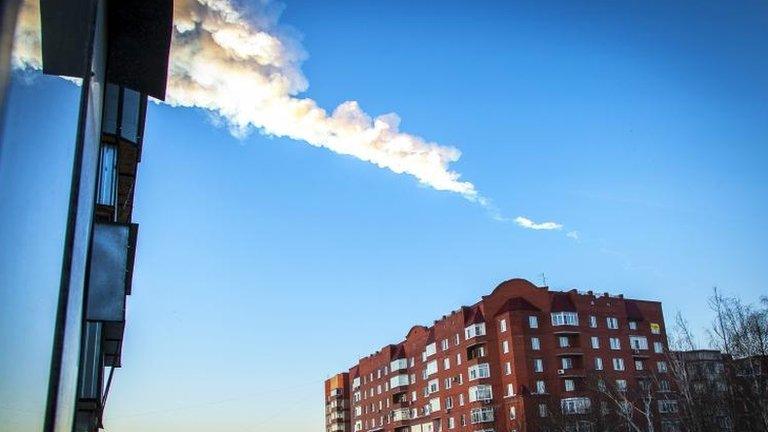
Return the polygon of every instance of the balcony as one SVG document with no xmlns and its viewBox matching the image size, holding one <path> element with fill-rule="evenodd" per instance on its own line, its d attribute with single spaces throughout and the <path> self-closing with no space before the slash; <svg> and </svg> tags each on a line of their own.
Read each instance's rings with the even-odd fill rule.
<svg viewBox="0 0 768 432">
<path fill-rule="evenodd" d="M 130 294 L 137 230 L 138 226 L 134 224 L 104 223 L 94 223 L 93 230 L 90 270 L 88 284 L 89 288 L 86 309 L 86 319 L 90 322 L 101 322 L 102 350 L 105 360 L 104 366 L 120 366 L 120 356 L 124 328 L 126 296 Z"/>
</svg>

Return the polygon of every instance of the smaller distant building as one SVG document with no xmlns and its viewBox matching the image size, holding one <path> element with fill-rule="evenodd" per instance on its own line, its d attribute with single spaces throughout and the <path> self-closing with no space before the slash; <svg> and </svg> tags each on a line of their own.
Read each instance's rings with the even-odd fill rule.
<svg viewBox="0 0 768 432">
<path fill-rule="evenodd" d="M 325 381 L 325 427 L 326 432 L 347 432 L 350 430 L 349 399 L 348 388 L 349 390 L 349 374 L 346 372 L 337 374 Z"/>
<path fill-rule="evenodd" d="M 680 366 L 677 379 L 681 392 L 688 393 L 690 401 L 687 405 L 688 415 L 695 419 L 690 422 L 703 423 L 699 426 L 713 431 L 728 432 L 733 430 L 733 419 L 730 400 L 732 401 L 726 369 L 729 364 L 729 357 L 716 350 L 675 351 L 673 355 Z"/>
</svg>

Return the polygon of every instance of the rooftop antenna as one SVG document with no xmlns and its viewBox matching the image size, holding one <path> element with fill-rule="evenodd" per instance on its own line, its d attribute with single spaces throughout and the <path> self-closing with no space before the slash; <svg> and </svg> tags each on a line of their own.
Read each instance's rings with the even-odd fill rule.
<svg viewBox="0 0 768 432">
<path fill-rule="evenodd" d="M 542 286 L 547 286 L 545 273 L 541 273 L 540 275 L 542 280 Z"/>
</svg>

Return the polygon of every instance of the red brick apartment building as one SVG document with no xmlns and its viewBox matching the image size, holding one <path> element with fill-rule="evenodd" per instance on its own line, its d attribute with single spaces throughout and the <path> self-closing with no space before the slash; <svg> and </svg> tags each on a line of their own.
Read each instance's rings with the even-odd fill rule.
<svg viewBox="0 0 768 432">
<path fill-rule="evenodd" d="M 632 300 L 606 294 L 552 291 L 522 279 L 513 279 L 502 283 L 473 306 L 465 306 L 442 317 L 429 327 L 418 325 L 411 328 L 404 341 L 389 345 L 362 359 L 348 371 L 331 378 L 325 382 L 326 432 L 448 432 L 452 431 L 525 432 L 544 430 L 594 430 L 579 419 L 587 414 L 610 408 L 596 406 L 601 394 L 589 381 L 595 377 L 630 391 L 653 376 L 653 393 L 669 393 L 669 381 L 665 380 L 667 343 L 661 304 L 654 301 Z M 664 417 L 677 410 L 672 399 L 653 401 L 653 421 L 656 431 L 675 430 L 675 425 Z M 551 421 L 554 417 L 575 422 L 566 428 L 553 427 Z"/>
</svg>

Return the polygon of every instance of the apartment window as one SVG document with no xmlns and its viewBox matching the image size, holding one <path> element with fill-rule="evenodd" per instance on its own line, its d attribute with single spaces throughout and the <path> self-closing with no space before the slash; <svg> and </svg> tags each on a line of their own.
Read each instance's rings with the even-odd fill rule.
<svg viewBox="0 0 768 432">
<path fill-rule="evenodd" d="M 642 336 L 630 336 L 629 339 L 630 343 L 630 347 L 635 350 L 648 350 L 648 341 L 646 337 Z"/>
<path fill-rule="evenodd" d="M 547 417 L 547 412 L 548 412 L 546 404 L 539 404 L 538 407 L 539 417 L 543 418 Z"/>
<path fill-rule="evenodd" d="M 539 381 L 536 381 L 536 392 L 539 394 L 544 394 L 546 393 L 546 389 L 545 382 L 541 380 L 537 380 Z"/>
<path fill-rule="evenodd" d="M 428 382 L 428 394 L 431 394 L 436 392 L 439 391 L 439 380 L 437 379 L 433 379 Z"/>
<path fill-rule="evenodd" d="M 641 371 L 644 370 L 644 366 L 642 361 L 640 360 L 635 360 L 635 368 L 637 371 Z"/>
<path fill-rule="evenodd" d="M 505 397 L 511 397 L 515 395 L 514 390 L 514 388 L 513 384 L 509 383 L 506 386 L 506 390 Z"/>
<path fill-rule="evenodd" d="M 591 328 L 597 328 L 598 325 L 598 321 L 596 316 L 592 315 L 590 316 L 589 317 L 589 324 Z"/>
<path fill-rule="evenodd" d="M 510 362 L 506 362 L 504 367 L 505 371 L 505 375 L 509 375 L 512 373 L 511 364 Z"/>
<path fill-rule="evenodd" d="M 437 350 L 436 347 L 436 343 L 432 343 L 428 344 L 425 349 L 424 356 L 424 358 L 429 357 L 435 354 L 436 354 Z"/>
<path fill-rule="evenodd" d="M 669 381 L 665 380 L 660 380 L 659 383 L 659 391 L 663 391 L 666 392 L 670 390 L 670 388 Z"/>
<path fill-rule="evenodd" d="M 562 369 L 572 369 L 573 365 L 573 359 L 569 357 L 564 357 L 561 359 L 561 363 Z"/>
<path fill-rule="evenodd" d="M 446 389 L 450 389 L 452 386 L 452 378 L 445 378 L 444 381 L 444 388 Z"/>
<path fill-rule="evenodd" d="M 461 373 L 457 376 L 458 380 L 458 384 L 461 385 L 463 384 L 463 376 Z"/>
<path fill-rule="evenodd" d="M 597 336 L 592 336 L 591 339 L 591 347 L 594 349 L 598 349 L 600 348 L 599 339 Z"/>
<path fill-rule="evenodd" d="M 569 342 L 569 338 L 566 336 L 559 336 L 558 339 L 558 343 L 561 348 L 570 346 Z"/>
<path fill-rule="evenodd" d="M 395 375 L 392 377 L 390 377 L 390 387 L 392 388 L 396 388 L 396 387 L 408 385 L 409 383 L 408 375 L 402 374 L 398 374 L 400 375 Z"/>
<path fill-rule="evenodd" d="M 654 342 L 654 352 L 657 353 L 663 353 L 664 349 L 663 343 L 656 341 L 658 342 Z"/>
<path fill-rule="evenodd" d="M 382 392 L 382 387 L 379 383 L 379 385 L 377 385 L 377 394 L 381 394 Z"/>
<path fill-rule="evenodd" d="M 471 415 L 471 424 L 490 422 L 494 422 L 493 407 L 488 407 L 486 408 L 478 408 L 472 409 L 470 413 Z"/>
<path fill-rule="evenodd" d="M 499 324 L 500 330 L 500 332 L 506 332 L 507 330 L 507 324 L 506 319 L 502 319 L 501 321 L 500 319 L 500 326 Z"/>
<path fill-rule="evenodd" d="M 410 382 L 411 384 L 415 384 L 416 380 L 416 375 L 414 374 L 410 374 Z"/>
<path fill-rule="evenodd" d="M 443 351 L 448 350 L 449 346 L 449 342 L 448 339 L 443 339 L 441 342 L 441 348 Z"/>
<path fill-rule="evenodd" d="M 529 324 L 529 328 L 538 328 L 538 317 L 536 316 L 529 316 L 528 319 Z"/>
<path fill-rule="evenodd" d="M 473 365 L 468 368 L 469 381 L 471 381 L 482 378 L 486 378 L 490 376 L 490 371 L 488 363 L 483 363 L 481 364 Z"/>
<path fill-rule="evenodd" d="M 502 342 L 502 350 L 504 354 L 509 353 L 509 342 L 506 340 Z"/>
<path fill-rule="evenodd" d="M 531 346 L 532 350 L 540 350 L 540 341 L 538 337 L 532 337 L 531 340 Z"/>
<path fill-rule="evenodd" d="M 541 359 L 534 359 L 534 372 L 543 372 L 544 369 L 543 364 L 543 360 Z"/>
<path fill-rule="evenodd" d="M 628 324 L 630 330 L 637 330 L 638 326 L 636 321 L 629 321 Z"/>
<path fill-rule="evenodd" d="M 469 402 L 492 400 L 492 389 L 490 385 L 479 385 L 477 386 L 473 386 L 468 389 Z"/>
<path fill-rule="evenodd" d="M 578 314 L 575 312 L 555 312 L 551 314 L 552 326 L 578 326 Z"/>
<path fill-rule="evenodd" d="M 650 323 L 650 327 L 652 335 L 653 334 L 660 334 L 660 324 L 656 323 Z"/>
<path fill-rule="evenodd" d="M 463 393 L 460 393 L 459 396 L 459 405 L 462 406 L 464 405 L 464 397 Z"/>
<path fill-rule="evenodd" d="M 627 389 L 627 381 L 623 379 L 618 379 L 614 382 L 616 383 L 616 388 L 620 391 L 626 391 Z"/>
<path fill-rule="evenodd" d="M 602 358 L 598 357 L 597 356 L 594 360 L 595 366 L 595 370 L 603 370 L 603 363 Z"/>
<path fill-rule="evenodd" d="M 457 353 L 456 359 L 456 363 L 457 365 L 461 365 L 462 364 L 462 360 L 461 353 Z"/>
<path fill-rule="evenodd" d="M 446 370 L 450 369 L 450 359 L 451 358 L 447 357 L 443 359 L 443 362 L 444 370 Z"/>
<path fill-rule="evenodd" d="M 450 409 L 453 408 L 453 398 L 450 396 L 446 398 L 446 404 L 445 402 L 446 408 L 446 409 Z"/>
<path fill-rule="evenodd" d="M 414 357 L 411 357 L 409 360 L 409 365 L 410 367 L 414 367 L 415 363 L 415 361 Z"/>
<path fill-rule="evenodd" d="M 97 191 L 97 204 L 112 206 L 116 205 L 117 198 L 116 194 L 117 190 L 117 146 L 108 144 L 102 144 L 100 150 L 99 173 Z"/>
<path fill-rule="evenodd" d="M 658 361 L 657 364 L 657 369 L 659 373 L 666 373 L 668 369 L 667 367 L 667 363 L 664 361 Z"/>
<path fill-rule="evenodd" d="M 658 409 L 660 413 L 674 413 L 678 412 L 678 406 L 676 400 L 658 400 Z"/>
<path fill-rule="evenodd" d="M 426 364 L 426 375 L 429 376 L 433 374 L 438 372 L 437 360 L 433 360 Z"/>
<path fill-rule="evenodd" d="M 614 370 L 619 371 L 624 371 L 625 369 L 624 359 L 620 358 L 613 358 L 613 366 Z"/>
<path fill-rule="evenodd" d="M 448 427 L 449 429 L 453 429 L 455 428 L 455 424 L 454 417 L 449 417 L 448 420 Z"/>
<path fill-rule="evenodd" d="M 610 348 L 613 350 L 620 350 L 621 348 L 620 339 L 618 338 L 612 338 L 614 337 L 610 338 L 609 339 Z"/>
<path fill-rule="evenodd" d="M 584 414 L 588 412 L 590 408 L 591 404 L 590 399 L 585 397 L 576 397 L 574 398 L 566 398 L 561 400 L 561 408 L 563 414 Z"/>
<path fill-rule="evenodd" d="M 516 408 L 515 406 L 511 406 L 509 410 L 509 416 L 510 420 L 515 420 L 516 418 Z"/>
<path fill-rule="evenodd" d="M 570 379 L 566 379 L 565 381 L 564 379 L 564 387 L 565 391 L 569 392 L 575 390 L 575 385 L 574 380 Z"/>
<path fill-rule="evenodd" d="M 614 317 L 608 317 L 606 318 L 607 326 L 610 329 L 617 329 L 619 328 L 618 319 Z"/>
<path fill-rule="evenodd" d="M 469 326 L 465 328 L 465 339 L 470 339 L 478 336 L 482 336 L 486 334 L 485 323 L 474 324 Z"/>
</svg>

